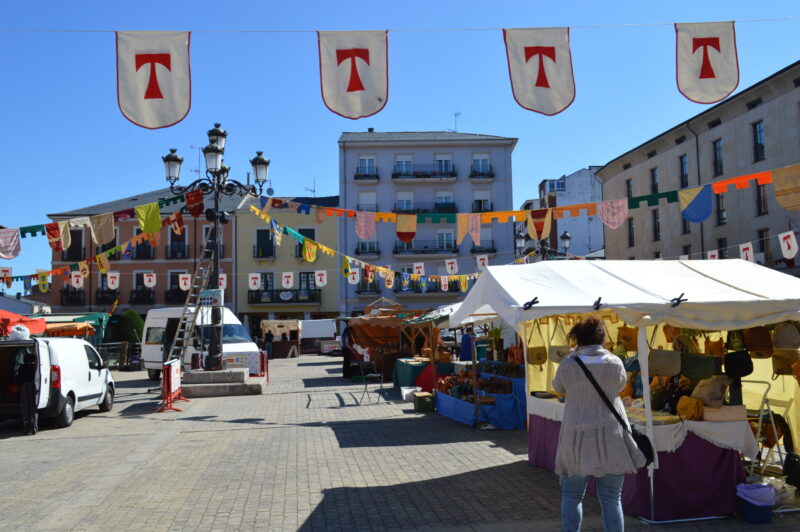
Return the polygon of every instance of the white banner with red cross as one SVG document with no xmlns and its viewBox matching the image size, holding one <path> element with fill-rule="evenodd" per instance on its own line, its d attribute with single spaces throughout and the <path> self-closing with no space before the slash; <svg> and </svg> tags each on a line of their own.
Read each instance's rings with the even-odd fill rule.
<svg viewBox="0 0 800 532">
<path fill-rule="evenodd" d="M 83 288 L 84 284 L 84 279 L 80 271 L 73 271 L 70 275 L 70 284 L 73 288 L 78 289 Z"/>
<path fill-rule="evenodd" d="M 152 288 L 156 286 L 156 274 L 154 273 L 149 272 L 143 274 L 143 282 L 144 286 L 148 288 Z"/>
<path fill-rule="evenodd" d="M 793 259 L 796 255 L 798 251 L 798 245 L 795 233 L 792 230 L 779 234 L 778 237 L 782 253 L 785 259 Z"/>
<path fill-rule="evenodd" d="M 752 242 L 748 242 L 739 245 L 740 258 L 747 261 L 754 262 L 755 258 Z"/>
<path fill-rule="evenodd" d="M 445 267 L 448 274 L 454 274 L 458 273 L 458 263 L 457 259 L 446 259 L 445 262 Z"/>
<path fill-rule="evenodd" d="M 318 41 L 322 98 L 326 106 L 335 113 L 347 118 L 356 119 L 373 115 L 383 109 L 388 98 L 388 61 L 387 30 L 379 31 L 318 31 Z"/>
<path fill-rule="evenodd" d="M 488 255 L 478 255 L 476 256 L 476 260 L 477 266 L 479 271 L 483 271 L 488 265 Z"/>
<path fill-rule="evenodd" d="M 187 292 L 191 287 L 191 275 L 187 273 L 182 273 L 178 275 L 178 280 L 179 288 Z"/>
<path fill-rule="evenodd" d="M 248 286 L 249 290 L 261 290 L 262 286 L 262 279 L 260 273 L 248 273 Z"/>
<path fill-rule="evenodd" d="M 574 101 L 576 90 L 574 80 L 569 39 L 569 28 L 554 28 L 503 29 L 503 33 L 506 46 L 509 74 L 514 97 L 518 104 L 526 109 L 550 116 L 560 113 Z"/>
<path fill-rule="evenodd" d="M 717 102 L 725 98 L 735 90 L 739 82 L 739 72 L 734 23 L 730 22 L 698 23 L 683 23 L 675 24 L 676 38 L 676 72 L 678 88 L 685 97 L 694 102 L 708 104 Z"/>
<path fill-rule="evenodd" d="M 283 272 L 281 276 L 281 286 L 285 289 L 290 289 L 294 287 L 294 272 Z"/>
<path fill-rule="evenodd" d="M 106 285 L 109 290 L 115 290 L 119 288 L 120 280 L 120 275 L 119 271 L 108 271 L 106 275 Z"/>
<path fill-rule="evenodd" d="M 150 129 L 169 127 L 183 120 L 189 111 L 191 103 L 190 46 L 190 32 L 180 31 L 121 31 L 116 33 L 117 49 L 117 84 L 119 108 L 124 116 L 136 125 Z"/>
<path fill-rule="evenodd" d="M 223 273 L 219 273 L 218 276 L 219 289 L 225 290 L 227 287 L 227 274 Z"/>
<path fill-rule="evenodd" d="M 328 277 L 326 270 L 319 270 L 314 272 L 315 285 L 319 288 L 325 287 L 327 285 Z"/>
<path fill-rule="evenodd" d="M 358 284 L 361 278 L 360 271 L 359 267 L 352 268 L 348 271 L 347 280 L 349 284 L 354 285 Z"/>
<path fill-rule="evenodd" d="M 412 266 L 412 273 L 415 275 L 425 275 L 425 265 L 422 261 L 418 263 L 413 263 Z"/>
</svg>

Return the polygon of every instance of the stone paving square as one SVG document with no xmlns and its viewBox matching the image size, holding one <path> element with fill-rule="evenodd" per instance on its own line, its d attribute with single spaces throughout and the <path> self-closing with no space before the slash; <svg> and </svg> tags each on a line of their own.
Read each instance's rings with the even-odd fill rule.
<svg viewBox="0 0 800 532">
<path fill-rule="evenodd" d="M 341 359 L 316 356 L 271 361 L 271 382 L 262 396 L 204 398 L 176 404 L 183 412 L 153 413 L 158 401 L 143 373 L 114 373 L 119 388 L 114 410 L 106 415 L 96 410 L 80 414 L 69 429 L 44 428 L 37 436 L 21 436 L 21 427 L 8 422 L 0 426 L 0 530 L 136 530 L 173 531 L 192 530 L 301 530 L 305 531 L 406 530 L 489 531 L 560 530 L 560 492 L 556 476 L 527 464 L 527 438 L 524 431 L 478 431 L 435 414 L 414 414 L 412 404 L 399 401 L 399 393 L 389 388 L 381 401 L 373 390 L 361 405 L 357 403 L 364 386 L 340 378 Z M 626 530 L 800 530 L 800 514 L 790 514 L 759 527 L 734 518 L 647 527 L 636 518 L 626 517 Z M 594 497 L 586 497 L 583 530 L 602 530 L 598 506 Z"/>
</svg>

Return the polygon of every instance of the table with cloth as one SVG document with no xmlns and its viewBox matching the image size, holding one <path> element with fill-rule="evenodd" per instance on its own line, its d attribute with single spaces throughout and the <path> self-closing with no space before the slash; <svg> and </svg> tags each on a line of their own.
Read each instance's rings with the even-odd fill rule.
<svg viewBox="0 0 800 532">
<path fill-rule="evenodd" d="M 430 363 L 428 359 L 400 358 L 395 361 L 392 373 L 392 379 L 394 387 L 408 387 L 415 386 L 418 378 L 420 377 L 425 369 Z M 449 375 L 453 373 L 453 364 L 448 362 L 437 363 L 437 375 Z"/>
<path fill-rule="evenodd" d="M 731 514 L 736 510 L 736 485 L 746 479 L 740 453 L 750 458 L 756 456 L 758 448 L 747 421 L 719 422 L 685 421 L 678 423 L 654 426 L 654 447 L 658 454 L 659 467 L 654 472 L 655 515 L 651 517 L 650 500 L 650 484 L 646 467 L 625 476 L 622 494 L 623 511 L 630 515 L 640 516 L 657 521 L 710 517 Z M 554 471 L 557 446 L 564 405 L 555 399 L 541 399 L 529 396 L 527 403 L 529 419 L 528 439 L 530 464 Z"/>
<path fill-rule="evenodd" d="M 442 392 L 436 392 L 436 408 L 438 413 L 453 420 L 472 426 L 478 421 L 490 423 L 496 428 L 504 430 L 510 430 L 524 428 L 518 424 L 514 408 L 515 398 L 510 394 L 497 394 L 489 393 L 478 390 L 478 396 L 490 396 L 495 398 L 494 404 L 487 404 L 479 405 L 478 414 L 476 419 L 474 403 L 465 401 L 458 398 Z"/>
</svg>

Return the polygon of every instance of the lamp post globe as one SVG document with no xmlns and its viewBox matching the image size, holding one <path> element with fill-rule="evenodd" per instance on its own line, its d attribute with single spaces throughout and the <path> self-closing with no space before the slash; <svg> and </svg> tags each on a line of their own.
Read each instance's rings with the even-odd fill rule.
<svg viewBox="0 0 800 532">
<path fill-rule="evenodd" d="M 567 252 L 570 246 L 571 240 L 571 236 L 569 232 L 565 230 L 560 237 L 562 248 L 564 252 Z"/>
<path fill-rule="evenodd" d="M 183 158 L 177 154 L 177 149 L 170 149 L 170 153 L 162 157 L 167 181 L 173 194 L 182 195 L 188 192 L 200 191 L 203 195 L 213 197 L 213 208 L 206 209 L 206 217 L 213 222 L 212 230 L 204 246 L 203 257 L 212 259 L 212 267 L 208 282 L 208 288 L 219 288 L 220 260 L 220 225 L 228 222 L 229 213 L 220 211 L 220 200 L 222 195 L 232 196 L 238 194 L 259 197 L 267 180 L 269 160 L 263 157 L 263 152 L 258 151 L 256 157 L 250 161 L 255 175 L 255 185 L 245 184 L 233 179 L 227 179 L 231 168 L 224 164 L 223 158 L 227 135 L 219 123 L 215 123 L 214 128 L 208 131 L 209 144 L 202 149 L 206 165 L 205 175 L 185 186 L 177 185 L 180 175 L 180 169 Z M 219 302 L 211 307 L 211 319 L 208 349 L 204 366 L 206 370 L 222 369 L 222 333 L 223 327 L 221 297 Z"/>
</svg>

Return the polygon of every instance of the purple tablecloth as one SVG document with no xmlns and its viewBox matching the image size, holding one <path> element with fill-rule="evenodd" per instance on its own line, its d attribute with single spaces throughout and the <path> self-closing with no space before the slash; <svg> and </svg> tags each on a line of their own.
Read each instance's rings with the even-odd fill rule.
<svg viewBox="0 0 800 532">
<path fill-rule="evenodd" d="M 675 452 L 658 452 L 660 467 L 654 474 L 655 518 L 650 515 L 650 486 L 646 469 L 641 469 L 634 474 L 626 475 L 622 495 L 623 510 L 626 514 L 640 516 L 658 521 L 717 516 L 733 513 L 736 508 L 736 485 L 745 480 L 745 471 L 738 451 L 721 448 L 689 432 L 682 444 Z M 529 464 L 554 471 L 560 423 L 539 416 L 529 415 Z M 593 482 L 588 490 L 594 494 Z"/>
</svg>

